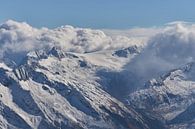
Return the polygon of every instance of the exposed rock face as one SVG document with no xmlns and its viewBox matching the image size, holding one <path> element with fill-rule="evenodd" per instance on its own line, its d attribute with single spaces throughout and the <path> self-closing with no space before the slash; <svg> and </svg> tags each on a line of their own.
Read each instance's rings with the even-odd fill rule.
<svg viewBox="0 0 195 129">
<path fill-rule="evenodd" d="M 136 46 L 130 46 L 132 47 L 125 48 L 121 50 L 117 50 L 113 55 L 115 55 L 119 57 L 126 57 L 127 59 L 128 55 L 134 54 L 138 54 L 140 51 L 138 47 Z"/>
</svg>

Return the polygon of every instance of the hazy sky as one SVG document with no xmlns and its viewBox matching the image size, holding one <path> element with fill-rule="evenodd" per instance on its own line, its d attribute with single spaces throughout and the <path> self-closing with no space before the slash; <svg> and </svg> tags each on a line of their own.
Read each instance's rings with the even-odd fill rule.
<svg viewBox="0 0 195 129">
<path fill-rule="evenodd" d="M 146 27 L 163 25 L 163 24 L 174 21 L 180 21 L 195 22 L 195 0 L 0 0 L 0 21 L 1 23 L 8 19 L 12 19 L 18 21 L 25 21 L 32 25 L 32 26 L 39 27 L 45 26 L 51 28 L 67 24 L 79 27 L 101 28 L 118 29 L 125 29 L 135 27 Z"/>
</svg>

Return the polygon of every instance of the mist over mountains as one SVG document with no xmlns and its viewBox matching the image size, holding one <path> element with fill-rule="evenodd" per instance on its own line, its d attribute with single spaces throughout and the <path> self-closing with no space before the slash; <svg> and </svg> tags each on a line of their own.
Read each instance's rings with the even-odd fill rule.
<svg viewBox="0 0 195 129">
<path fill-rule="evenodd" d="M 144 28 L 138 28 L 127 30 L 98 30 L 78 28 L 67 25 L 53 29 L 43 28 L 35 28 L 24 22 L 20 23 L 12 20 L 8 20 L 0 25 L 0 109 L 0 128 L 32 129 L 36 128 L 41 129 L 56 129 L 60 128 L 65 129 L 146 129 L 173 128 L 195 128 L 195 118 L 193 115 L 195 96 L 194 62 L 195 56 L 195 28 L 194 24 L 179 22 L 168 24 L 162 27 Z"/>
</svg>

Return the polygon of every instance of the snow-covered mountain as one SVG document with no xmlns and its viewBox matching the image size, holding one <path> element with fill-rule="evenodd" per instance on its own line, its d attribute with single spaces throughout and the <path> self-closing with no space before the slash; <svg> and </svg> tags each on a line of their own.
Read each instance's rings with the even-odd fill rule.
<svg viewBox="0 0 195 129">
<path fill-rule="evenodd" d="M 171 128 L 194 128 L 195 116 L 194 111 L 195 95 L 194 97 L 195 89 L 195 79 L 194 81 L 195 73 L 195 63 L 193 62 L 188 64 L 180 68 L 176 69 L 175 69 L 160 77 L 156 79 L 153 79 L 147 82 L 144 89 L 136 91 L 136 92 L 130 94 L 129 97 L 128 101 L 130 105 L 134 105 L 141 110 L 152 111 L 157 114 L 161 115 L 166 122 L 170 127 Z"/>
<path fill-rule="evenodd" d="M 0 39 L 2 48 L 1 50 L 0 77 L 0 108 L 0 127 L 3 128 L 39 129 L 74 129 L 78 128 L 89 129 L 106 129 L 149 128 L 149 126 L 138 112 L 137 112 L 132 108 L 127 107 L 104 90 L 107 88 L 102 86 L 97 82 L 101 80 L 97 72 L 103 70 L 119 70 L 129 58 L 122 59 L 118 58 L 121 55 L 112 51 L 107 48 L 99 48 L 102 46 L 89 46 L 89 43 L 94 43 L 98 41 L 102 43 L 112 40 L 105 36 L 103 32 L 84 29 L 75 29 L 71 27 L 64 27 L 54 30 L 49 30 L 45 29 L 41 30 L 34 29 L 25 23 L 18 23 L 13 21 L 9 21 L 1 25 Z M 129 56 L 135 52 L 137 48 L 132 47 L 124 50 L 126 58 L 129 54 Z M 75 45 L 75 49 L 70 48 L 70 42 Z M 60 45 L 63 41 L 67 46 Z M 106 49 L 103 51 L 98 51 L 98 49 Z"/>
<path fill-rule="evenodd" d="M 70 26 L 66 26 L 53 29 L 42 28 L 40 29 L 34 28 L 25 23 L 20 23 L 10 20 L 0 25 L 0 124 L 0 128 L 5 129 L 153 129 L 176 128 L 194 128 L 194 115 L 195 71 L 194 54 L 193 50 L 195 41 L 193 37 L 195 29 L 191 29 L 186 25 L 180 25 L 156 30 L 162 32 L 152 37 L 138 37 L 108 36 L 103 31 L 96 30 L 77 28 Z M 144 33 L 148 30 L 144 29 Z"/>
<path fill-rule="evenodd" d="M 1 128 L 37 128 L 41 129 L 56 128 L 92 128 L 106 128 L 110 129 L 117 128 L 115 129 L 124 128 L 149 128 L 147 124 L 145 124 L 143 119 L 139 113 L 135 112 L 134 109 L 125 107 L 125 105 L 112 97 L 102 89 L 100 85 L 95 81 L 99 78 L 94 75 L 97 69 L 101 69 L 104 66 L 99 66 L 98 61 L 93 55 L 83 54 L 65 53 L 61 50 L 55 47 L 47 51 L 36 51 L 28 53 L 27 55 L 21 63 L 13 68 L 8 67 L 5 63 L 1 63 L 0 73 L 1 77 L 0 81 L 1 83 L 0 89 L 1 99 Z M 93 58 L 97 62 L 92 63 L 90 59 Z"/>
</svg>

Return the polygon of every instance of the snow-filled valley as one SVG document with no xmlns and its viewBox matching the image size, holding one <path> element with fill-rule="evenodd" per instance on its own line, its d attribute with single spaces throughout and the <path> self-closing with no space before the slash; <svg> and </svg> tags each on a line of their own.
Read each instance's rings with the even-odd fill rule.
<svg viewBox="0 0 195 129">
<path fill-rule="evenodd" d="M 162 28 L 155 28 L 150 35 L 144 29 L 145 34 L 129 35 L 121 36 L 113 32 L 88 29 L 76 28 L 69 26 L 65 26 L 54 29 L 41 28 L 41 29 L 34 28 L 26 23 L 21 23 L 10 20 L 0 25 L 0 124 L 0 128 L 5 129 L 161 129 L 172 128 L 191 129 L 195 128 L 195 61 L 194 51 L 195 45 L 195 27 L 184 23 L 180 23 Z"/>
</svg>

